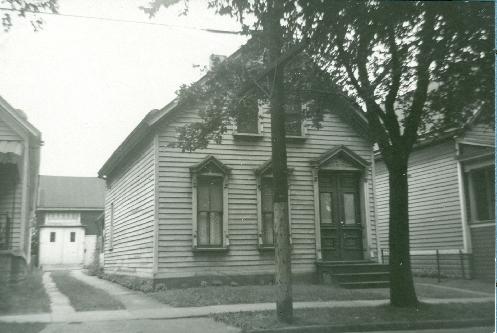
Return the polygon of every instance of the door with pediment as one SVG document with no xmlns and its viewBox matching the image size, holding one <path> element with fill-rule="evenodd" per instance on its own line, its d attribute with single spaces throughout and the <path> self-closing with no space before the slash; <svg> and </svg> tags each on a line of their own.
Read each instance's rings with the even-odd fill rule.
<svg viewBox="0 0 497 333">
<path fill-rule="evenodd" d="M 329 261 L 358 260 L 363 259 L 362 244 L 362 231 L 360 211 L 360 172 L 327 171 L 320 173 L 319 178 L 320 222 L 321 244 L 322 258 Z"/>
</svg>

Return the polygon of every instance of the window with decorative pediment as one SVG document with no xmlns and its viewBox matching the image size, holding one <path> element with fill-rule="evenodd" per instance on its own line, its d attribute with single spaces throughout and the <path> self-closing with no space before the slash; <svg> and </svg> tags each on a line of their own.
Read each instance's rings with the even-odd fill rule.
<svg viewBox="0 0 497 333">
<path fill-rule="evenodd" d="M 193 250 L 222 250 L 227 249 L 229 245 L 228 226 L 228 177 L 230 169 L 223 164 L 213 156 L 209 156 L 200 163 L 190 168 L 192 176 L 192 219 L 193 225 L 192 229 L 193 245 Z"/>
<path fill-rule="evenodd" d="M 259 168 L 255 170 L 257 181 L 258 227 L 258 246 L 260 250 L 269 249 L 274 249 L 274 240 L 275 234 L 273 212 L 273 175 L 270 161 L 268 161 Z M 291 225 L 290 192 L 290 183 L 289 185 L 289 215 L 290 227 Z M 288 173 L 291 174 L 291 168 Z M 290 237 L 290 243 L 291 241 L 291 235 Z"/>
</svg>

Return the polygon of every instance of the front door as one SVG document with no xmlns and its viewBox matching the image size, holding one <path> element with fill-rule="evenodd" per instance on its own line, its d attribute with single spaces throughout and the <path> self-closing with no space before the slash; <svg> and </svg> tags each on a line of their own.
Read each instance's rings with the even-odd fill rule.
<svg viewBox="0 0 497 333">
<path fill-rule="evenodd" d="M 358 260 L 363 259 L 362 248 L 362 230 L 360 212 L 360 174 L 352 172 L 324 172 L 319 175 L 320 205 L 320 217 L 321 247 L 323 260 Z"/>
</svg>

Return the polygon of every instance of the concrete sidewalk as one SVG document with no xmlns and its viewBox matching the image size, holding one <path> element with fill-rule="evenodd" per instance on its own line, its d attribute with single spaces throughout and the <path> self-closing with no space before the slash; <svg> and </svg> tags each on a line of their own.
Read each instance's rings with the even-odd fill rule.
<svg viewBox="0 0 497 333">
<path fill-rule="evenodd" d="M 0 316 L 0 321 L 7 322 L 40 322 L 44 323 L 65 322 L 80 322 L 103 321 L 127 320 L 148 319 L 166 319 L 179 318 L 202 317 L 218 313 L 245 312 L 271 310 L 276 310 L 275 303 L 257 303 L 255 304 L 242 304 L 220 305 L 197 307 L 181 307 L 183 308 L 164 307 L 144 309 L 132 309 L 109 311 L 90 311 L 69 313 L 63 318 L 49 314 L 16 315 Z M 376 306 L 388 304 L 390 300 L 365 300 L 343 301 L 309 302 L 294 302 L 294 309 L 313 308 L 352 307 L 372 306 Z M 480 298 L 434 299 L 425 298 L 420 301 L 431 304 L 466 303 L 494 302 L 494 297 L 478 297 Z"/>
<path fill-rule="evenodd" d="M 183 319 L 155 320 L 148 319 L 142 320 L 85 322 L 57 323 L 53 323 L 46 326 L 40 333 L 132 333 L 223 333 L 239 333 L 241 330 L 213 320 L 209 318 L 181 318 Z"/>
</svg>

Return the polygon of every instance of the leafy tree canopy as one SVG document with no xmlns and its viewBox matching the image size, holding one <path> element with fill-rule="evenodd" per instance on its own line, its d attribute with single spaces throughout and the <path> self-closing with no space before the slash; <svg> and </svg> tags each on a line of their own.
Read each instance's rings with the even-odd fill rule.
<svg viewBox="0 0 497 333">
<path fill-rule="evenodd" d="M 0 2 L 3 13 L 1 14 L 2 26 L 7 33 L 13 25 L 13 17 L 17 16 L 24 19 L 29 19 L 34 30 L 37 31 L 43 26 L 43 20 L 36 14 L 45 11 L 52 13 L 57 13 L 58 7 L 58 0 L 31 0 L 33 1 L 26 0 L 1 0 Z"/>
<path fill-rule="evenodd" d="M 493 118 L 494 90 L 494 59 L 493 48 L 494 34 L 493 3 L 475 2 L 417 2 L 373 1 L 298 1 L 301 9 L 294 13 L 296 22 L 300 22 L 300 33 L 311 41 L 312 52 L 322 67 L 330 73 L 334 84 L 342 87 L 360 102 L 370 121 L 373 140 L 379 143 L 383 153 L 387 155 L 396 145 L 408 153 L 420 133 L 437 133 L 452 127 L 459 127 L 479 109 L 487 114 L 487 119 Z"/>
</svg>

